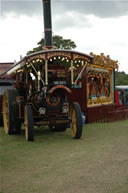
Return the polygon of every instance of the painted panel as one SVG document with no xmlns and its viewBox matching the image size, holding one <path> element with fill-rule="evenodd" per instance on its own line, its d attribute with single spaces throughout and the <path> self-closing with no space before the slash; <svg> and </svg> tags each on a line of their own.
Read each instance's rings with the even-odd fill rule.
<svg viewBox="0 0 128 193">
<path fill-rule="evenodd" d="M 111 70 L 107 69 L 91 67 L 88 67 L 87 70 L 87 101 L 88 107 L 90 106 L 94 106 L 104 104 L 112 104 L 113 102 L 114 95 L 113 88 L 114 90 L 113 83 L 113 75 Z"/>
</svg>

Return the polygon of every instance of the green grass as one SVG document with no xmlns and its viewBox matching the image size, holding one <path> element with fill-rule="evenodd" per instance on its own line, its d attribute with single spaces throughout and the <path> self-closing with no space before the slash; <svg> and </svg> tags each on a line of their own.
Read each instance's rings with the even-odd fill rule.
<svg viewBox="0 0 128 193">
<path fill-rule="evenodd" d="M 107 123 L 87 124 L 84 128 L 82 139 L 78 140 L 72 139 L 70 128 L 65 132 L 56 133 L 50 132 L 47 128 L 43 129 L 35 129 L 35 142 L 27 142 L 26 143 L 23 130 L 21 135 L 5 135 L 3 128 L 0 128 L 0 144 L 1 142 L 0 151 L 0 176 L 1 174 L 0 183 L 0 193 L 75 193 L 128 193 L 128 121 L 121 121 L 113 123 Z"/>
</svg>

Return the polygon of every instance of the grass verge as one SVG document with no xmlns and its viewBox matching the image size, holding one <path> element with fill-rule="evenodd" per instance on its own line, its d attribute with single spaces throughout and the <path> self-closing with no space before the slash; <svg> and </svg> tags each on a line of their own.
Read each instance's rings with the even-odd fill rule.
<svg viewBox="0 0 128 193">
<path fill-rule="evenodd" d="M 82 193 L 128 193 L 128 121 L 121 121 L 113 123 L 105 123 L 89 124 L 84 127 L 82 139 L 78 140 L 72 139 L 70 128 L 65 132 L 50 132 L 47 128 L 43 129 L 35 129 L 35 142 L 27 142 L 26 143 L 23 130 L 21 135 L 5 135 L 3 128 L 0 128 L 0 176 L 1 174 L 0 183 L 0 192 L 3 193 L 75 193 L 73 192 Z"/>
</svg>

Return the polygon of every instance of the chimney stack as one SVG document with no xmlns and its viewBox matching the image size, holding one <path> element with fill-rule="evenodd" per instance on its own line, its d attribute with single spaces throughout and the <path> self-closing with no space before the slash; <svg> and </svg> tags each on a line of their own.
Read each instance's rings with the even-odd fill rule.
<svg viewBox="0 0 128 193">
<path fill-rule="evenodd" d="M 53 47 L 52 42 L 52 26 L 51 11 L 51 0 L 42 0 L 43 2 L 43 7 L 44 23 L 44 34 L 45 48 L 48 49 Z"/>
</svg>

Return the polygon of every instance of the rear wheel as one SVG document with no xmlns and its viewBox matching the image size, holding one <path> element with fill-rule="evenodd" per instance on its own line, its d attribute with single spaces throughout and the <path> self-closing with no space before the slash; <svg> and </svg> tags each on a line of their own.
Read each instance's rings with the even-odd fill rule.
<svg viewBox="0 0 128 193">
<path fill-rule="evenodd" d="M 25 132 L 25 137 L 27 141 L 34 141 L 34 123 L 32 110 L 31 105 L 26 105 L 25 108 L 24 114 L 24 118 Z"/>
<path fill-rule="evenodd" d="M 14 130 L 14 126 L 13 115 L 13 102 L 11 92 L 11 90 L 7 90 L 4 92 L 3 99 L 3 115 L 4 129 L 6 134 L 13 134 Z"/>
<path fill-rule="evenodd" d="M 10 90 L 6 90 L 3 97 L 3 118 L 5 133 L 8 134 L 20 133 L 21 123 L 19 119 L 18 118 L 18 105 L 16 103 L 16 96 L 18 96 L 18 91 L 14 89 L 8 89 Z"/>
<path fill-rule="evenodd" d="M 81 137 L 82 133 L 82 122 L 81 111 L 79 103 L 75 102 L 71 104 L 70 109 L 70 118 L 71 120 L 70 125 L 72 132 L 72 137 L 78 139 Z"/>
</svg>

